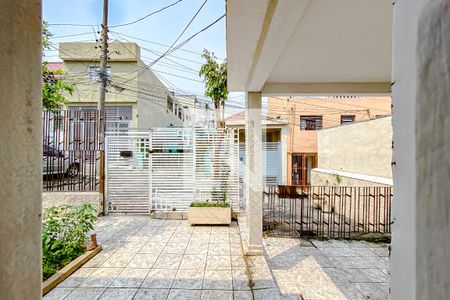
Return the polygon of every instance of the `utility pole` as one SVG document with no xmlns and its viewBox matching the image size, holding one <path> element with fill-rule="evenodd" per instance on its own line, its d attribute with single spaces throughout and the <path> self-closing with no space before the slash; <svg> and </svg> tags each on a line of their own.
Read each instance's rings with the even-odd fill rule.
<svg viewBox="0 0 450 300">
<path fill-rule="evenodd" d="M 101 49 L 102 53 L 100 59 L 100 71 L 99 75 L 101 80 L 100 92 L 100 96 L 98 104 L 98 109 L 103 116 L 105 113 L 105 105 L 106 91 L 108 76 L 107 71 L 108 49 L 108 0 L 104 0 L 103 5 L 102 33 L 101 37 L 102 43 Z"/>
<path fill-rule="evenodd" d="M 100 91 L 100 97 L 98 103 L 98 109 L 100 112 L 100 117 L 103 118 L 103 124 L 101 132 L 101 138 L 105 143 L 106 123 L 106 115 L 105 106 L 106 90 L 108 78 L 107 70 L 108 50 L 108 0 L 104 0 L 103 5 L 102 35 L 101 36 L 102 43 L 101 50 L 100 65 L 100 69 L 99 76 L 101 80 Z M 99 190 L 102 196 L 103 200 L 103 214 L 106 215 L 107 213 L 107 206 L 105 194 L 105 152 L 101 150 L 100 155 L 100 186 Z"/>
</svg>

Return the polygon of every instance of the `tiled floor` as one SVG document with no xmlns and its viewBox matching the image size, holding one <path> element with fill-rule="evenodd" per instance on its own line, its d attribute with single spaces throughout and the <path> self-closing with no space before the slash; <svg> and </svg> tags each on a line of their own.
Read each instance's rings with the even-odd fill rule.
<svg viewBox="0 0 450 300">
<path fill-rule="evenodd" d="M 165 299 L 252 299 L 238 228 L 236 222 L 230 227 L 190 227 L 187 221 L 151 219 L 145 216 L 109 216 L 101 218 L 96 227 L 99 244 L 104 248 L 101 252 L 44 297 L 45 300 L 54 299 Z"/>
<path fill-rule="evenodd" d="M 300 294 L 304 300 L 311 299 L 388 299 L 388 284 L 389 280 L 388 269 L 388 250 L 387 245 L 355 241 L 350 242 L 337 240 L 309 242 L 290 238 L 265 238 L 264 242 L 266 259 L 281 293 L 285 298 L 297 299 Z"/>
<path fill-rule="evenodd" d="M 388 250 L 386 246 L 362 242 L 322 241 L 307 242 L 298 239 L 282 238 L 264 238 L 265 256 L 244 258 L 238 226 L 235 222 L 229 227 L 190 227 L 186 221 L 151 219 L 147 216 L 103 216 L 96 225 L 97 238 L 103 250 L 43 298 L 47 300 L 52 299 L 210 299 L 218 300 L 227 299 L 299 299 L 300 295 L 304 299 L 387 299 L 389 277 L 387 272 L 388 264 Z"/>
</svg>

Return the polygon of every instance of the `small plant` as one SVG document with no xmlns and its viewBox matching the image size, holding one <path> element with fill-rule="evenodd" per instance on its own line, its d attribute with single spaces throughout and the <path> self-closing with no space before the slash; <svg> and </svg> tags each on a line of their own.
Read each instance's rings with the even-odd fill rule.
<svg viewBox="0 0 450 300">
<path fill-rule="evenodd" d="M 207 201 L 205 202 L 192 202 L 190 206 L 191 207 L 222 207 L 227 208 L 225 207 L 230 207 L 230 204 L 227 202 L 215 202 L 217 201 L 211 202 Z"/>
<path fill-rule="evenodd" d="M 93 225 L 97 218 L 95 215 L 95 210 L 90 204 L 86 204 L 79 206 L 63 205 L 49 208 L 44 210 L 42 234 L 42 263 L 43 275 L 44 281 L 60 269 L 85 252 L 86 248 L 87 233 L 93 229 Z"/>
</svg>

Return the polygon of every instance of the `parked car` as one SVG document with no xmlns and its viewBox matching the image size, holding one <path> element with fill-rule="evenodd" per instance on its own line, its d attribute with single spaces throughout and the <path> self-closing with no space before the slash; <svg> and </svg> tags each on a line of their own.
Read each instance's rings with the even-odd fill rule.
<svg viewBox="0 0 450 300">
<path fill-rule="evenodd" d="M 60 151 L 48 145 L 43 145 L 43 175 L 50 175 L 63 174 L 68 177 L 74 177 L 78 175 L 80 170 L 80 165 L 79 160 L 76 154 L 73 154 L 67 157 L 65 156 L 63 151 Z"/>
</svg>

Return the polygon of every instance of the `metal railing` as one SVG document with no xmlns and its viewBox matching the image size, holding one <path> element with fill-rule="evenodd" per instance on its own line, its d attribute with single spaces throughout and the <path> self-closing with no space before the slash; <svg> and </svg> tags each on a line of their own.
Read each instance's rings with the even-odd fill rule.
<svg viewBox="0 0 450 300">
<path fill-rule="evenodd" d="M 105 119 L 99 111 L 72 111 L 65 110 L 57 112 L 50 112 L 46 111 L 42 113 L 43 145 L 42 170 L 43 176 L 43 191 L 100 191 L 102 184 L 102 175 L 103 165 L 102 160 L 104 156 L 104 139 L 103 135 L 105 123 Z"/>
<path fill-rule="evenodd" d="M 391 232 L 391 205 L 393 194 L 392 187 L 346 187 L 324 186 L 266 186 L 264 192 L 263 226 L 266 232 L 280 236 L 291 236 L 325 238 L 350 238 L 369 233 L 375 233 L 386 234 Z"/>
</svg>

